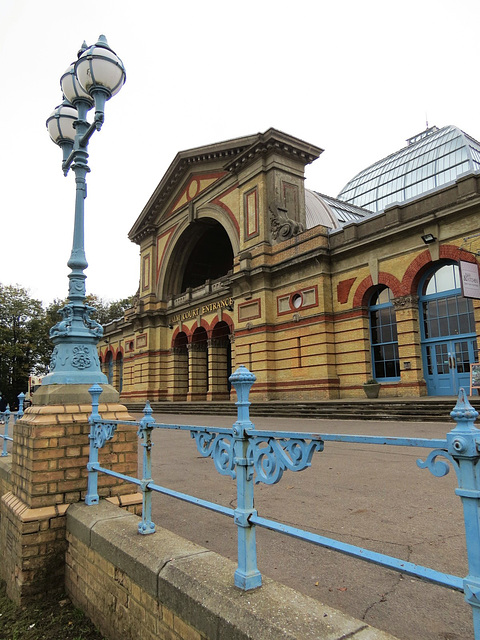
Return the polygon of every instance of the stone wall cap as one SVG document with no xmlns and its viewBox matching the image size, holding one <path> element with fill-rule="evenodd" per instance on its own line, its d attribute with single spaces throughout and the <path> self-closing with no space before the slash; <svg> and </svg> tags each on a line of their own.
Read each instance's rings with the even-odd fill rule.
<svg viewBox="0 0 480 640">
<path fill-rule="evenodd" d="M 84 504 L 72 505 L 67 514 L 67 529 L 74 537 L 79 527 L 91 527 L 91 549 L 122 571 L 135 583 L 208 638 L 227 638 L 233 640 L 340 640 L 347 637 L 353 640 L 396 640 L 392 635 L 376 629 L 273 580 L 265 578 L 262 588 L 245 592 L 235 587 L 233 580 L 235 566 L 233 562 L 159 527 L 154 535 L 141 536 L 137 533 L 138 517 L 124 512 L 105 500 L 91 507 Z"/>
</svg>

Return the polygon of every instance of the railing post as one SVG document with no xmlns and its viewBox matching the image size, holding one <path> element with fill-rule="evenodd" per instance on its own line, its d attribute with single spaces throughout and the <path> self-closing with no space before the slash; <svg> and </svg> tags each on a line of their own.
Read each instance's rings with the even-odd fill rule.
<svg viewBox="0 0 480 640">
<path fill-rule="evenodd" d="M 90 426 L 89 443 L 89 461 L 87 465 L 88 473 L 88 478 L 87 491 L 84 502 L 88 505 L 99 504 L 98 485 L 98 473 L 94 465 L 98 465 L 98 448 L 95 441 L 96 431 L 96 427 L 95 420 L 100 420 L 101 416 L 98 411 L 99 403 L 99 398 L 103 390 L 99 384 L 96 383 L 88 389 L 92 399 L 92 411 L 89 420 Z"/>
<path fill-rule="evenodd" d="M 230 378 L 237 394 L 237 421 L 233 424 L 234 447 L 237 487 L 237 507 L 234 514 L 234 521 L 237 526 L 238 540 L 238 566 L 234 576 L 234 584 L 245 591 L 261 586 L 262 580 L 261 575 L 257 567 L 256 540 L 255 525 L 251 524 L 250 519 L 252 515 L 257 515 L 254 505 L 253 459 L 247 457 L 248 441 L 246 430 L 254 428 L 249 416 L 249 392 L 256 378 L 246 367 L 240 366 Z"/>
<path fill-rule="evenodd" d="M 8 455 L 7 449 L 9 421 L 10 417 L 10 412 L 9 405 L 7 404 L 5 412 L 3 412 L 4 418 L 4 432 L 3 445 L 1 457 L 4 457 Z"/>
<path fill-rule="evenodd" d="M 470 404 L 463 388 L 460 391 L 457 403 L 450 415 L 457 422 L 457 426 L 447 434 L 448 451 L 458 464 L 457 474 L 459 485 L 455 492 L 461 497 L 463 505 L 469 573 L 464 582 L 465 599 L 472 607 L 475 640 L 480 640 L 480 465 L 479 461 L 480 431 L 475 427 L 474 423 L 479 414 Z"/>
<path fill-rule="evenodd" d="M 140 421 L 138 436 L 142 439 L 143 457 L 142 482 L 141 486 L 143 498 L 142 513 L 142 518 L 138 525 L 138 532 L 143 535 L 151 534 L 155 532 L 155 525 L 151 519 L 152 503 L 152 491 L 147 485 L 152 482 L 151 471 L 151 449 L 153 445 L 151 441 L 151 436 L 155 420 L 152 415 L 152 410 L 148 400 L 144 409 L 144 416 Z"/>
<path fill-rule="evenodd" d="M 15 421 L 22 418 L 24 414 L 24 405 L 25 393 L 21 392 L 17 397 L 19 402 L 18 406 L 18 410 L 16 416 Z"/>
</svg>

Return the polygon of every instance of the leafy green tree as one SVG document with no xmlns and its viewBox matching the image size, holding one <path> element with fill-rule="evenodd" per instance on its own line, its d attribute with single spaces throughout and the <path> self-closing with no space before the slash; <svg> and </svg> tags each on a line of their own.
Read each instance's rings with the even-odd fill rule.
<svg viewBox="0 0 480 640">
<path fill-rule="evenodd" d="M 26 289 L 20 286 L 7 286 L 0 284 L 0 388 L 3 397 L 12 407 L 16 406 L 18 393 L 26 391 L 28 378 L 31 372 L 42 371 L 43 367 L 40 356 L 41 346 L 45 341 L 45 313 L 40 301 L 31 297 Z"/>
</svg>

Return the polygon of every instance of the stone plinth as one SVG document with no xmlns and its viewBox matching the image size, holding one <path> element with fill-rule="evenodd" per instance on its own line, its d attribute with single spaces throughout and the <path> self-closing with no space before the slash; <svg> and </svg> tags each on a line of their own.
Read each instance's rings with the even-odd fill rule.
<svg viewBox="0 0 480 640">
<path fill-rule="evenodd" d="M 11 479 L 11 491 L 3 496 L 1 502 L 0 547 L 4 557 L 1 567 L 1 577 L 6 581 L 8 596 L 18 603 L 41 594 L 48 590 L 63 587 L 65 540 L 65 514 L 69 505 L 83 500 L 87 489 L 87 465 L 89 453 L 89 424 L 90 404 L 65 403 L 30 407 L 16 424 L 13 437 Z M 137 439 L 135 426 L 119 426 L 114 436 L 99 452 L 99 461 L 101 465 L 127 475 L 137 476 Z M 98 493 L 133 512 L 141 509 L 141 494 L 137 494 L 135 485 L 99 473 Z M 99 410 L 103 418 L 113 420 L 132 420 L 125 407 L 116 402 L 100 404 Z"/>
</svg>

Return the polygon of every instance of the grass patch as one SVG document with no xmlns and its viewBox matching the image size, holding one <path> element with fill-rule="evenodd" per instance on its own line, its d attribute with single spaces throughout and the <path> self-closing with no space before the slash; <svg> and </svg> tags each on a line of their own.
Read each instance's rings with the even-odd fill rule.
<svg viewBox="0 0 480 640">
<path fill-rule="evenodd" d="M 0 639 L 6 640 L 105 640 L 104 636 L 99 633 L 87 616 L 73 605 L 66 595 L 47 596 L 26 606 L 18 607 L 7 597 L 6 592 L 5 582 L 0 581 Z"/>
</svg>

